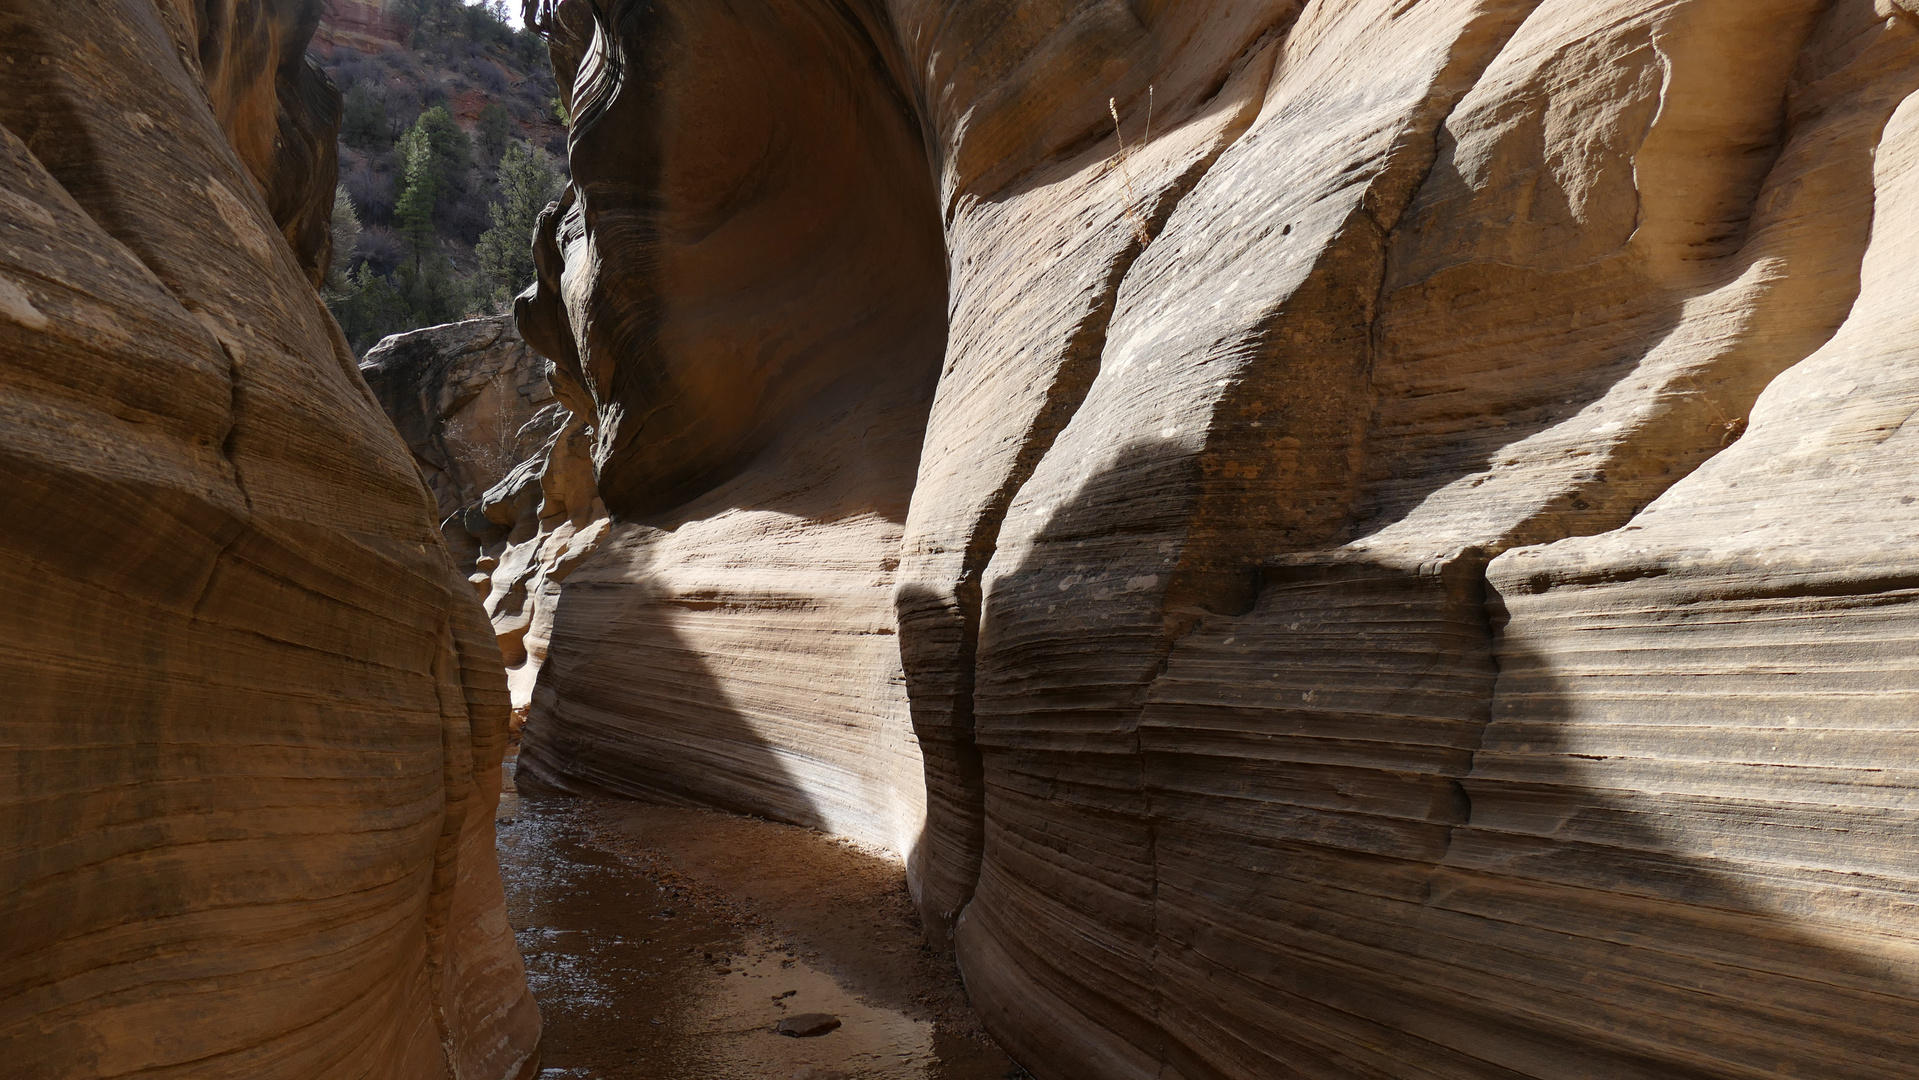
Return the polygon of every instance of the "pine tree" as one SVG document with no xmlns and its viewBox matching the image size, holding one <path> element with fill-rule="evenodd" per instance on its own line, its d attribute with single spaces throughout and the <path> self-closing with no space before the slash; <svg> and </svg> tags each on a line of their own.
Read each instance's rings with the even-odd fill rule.
<svg viewBox="0 0 1919 1080">
<path fill-rule="evenodd" d="M 346 275 L 341 290 L 327 294 L 328 305 L 356 354 L 361 355 L 385 335 L 418 326 L 404 298 L 399 295 L 385 277 L 378 274 L 365 262 Z"/>
<path fill-rule="evenodd" d="M 355 253 L 363 228 L 351 198 L 343 187 L 336 187 L 330 230 L 330 262 L 325 284 L 328 289 L 337 292 L 347 289 L 348 272 L 352 269 Z"/>
<path fill-rule="evenodd" d="M 431 249 L 434 237 L 433 214 L 439 196 L 440 178 L 432 150 L 430 134 L 418 123 L 402 137 L 400 148 L 404 169 L 404 187 L 395 207 L 395 219 L 408 245 L 411 262 L 416 266 Z"/>
<path fill-rule="evenodd" d="M 404 167 L 405 186 L 395 206 L 395 218 L 406 241 L 415 271 L 434 245 L 436 212 L 443 201 L 456 189 L 464 186 L 465 174 L 471 167 L 471 139 L 458 127 L 444 106 L 436 106 L 423 112 L 401 140 L 400 149 Z"/>
<path fill-rule="evenodd" d="M 534 280 L 531 238 L 540 213 L 556 197 L 560 184 L 559 175 L 543 151 L 519 141 L 504 152 L 498 170 L 500 198 L 488 209 L 494 225 L 482 235 L 476 248 L 482 275 L 491 287 L 491 301 L 496 309 L 505 309 L 513 297 Z"/>
<path fill-rule="evenodd" d="M 346 95 L 340 134 L 343 141 L 352 146 L 375 151 L 383 149 L 390 143 L 385 99 L 372 94 L 364 83 L 356 83 Z"/>
<path fill-rule="evenodd" d="M 480 147 L 489 159 L 498 160 L 507 148 L 511 122 L 509 114 L 502 104 L 496 101 L 488 104 L 481 111 L 478 118 L 479 140 Z"/>
<path fill-rule="evenodd" d="M 428 256 L 417 266 L 402 266 L 399 272 L 400 286 L 399 294 L 408 312 L 405 329 L 442 324 L 458 320 L 468 315 L 473 306 L 471 297 L 463 283 L 450 273 L 450 261 L 437 252 Z"/>
</svg>

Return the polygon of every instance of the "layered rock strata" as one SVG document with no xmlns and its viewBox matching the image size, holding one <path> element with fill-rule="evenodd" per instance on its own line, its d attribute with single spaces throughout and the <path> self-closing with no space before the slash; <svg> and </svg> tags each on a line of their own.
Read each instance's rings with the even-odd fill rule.
<svg viewBox="0 0 1919 1080">
<path fill-rule="evenodd" d="M 540 280 L 520 325 L 576 384 L 612 537 L 568 581 L 528 729 L 528 770 L 542 780 L 745 809 L 896 844 L 932 940 L 955 947 L 976 1005 L 1011 1053 L 1041 1077 L 1706 1077 L 1919 1075 L 1906 1016 L 1919 1000 L 1917 881 L 1898 841 L 1910 813 L 1912 514 L 1901 440 L 1919 400 L 1906 378 L 1919 18 L 1888 0 L 1329 0 L 1259 3 L 785 2 L 743 13 L 684 3 L 539 9 L 572 99 L 574 185 L 540 231 Z"/>
<path fill-rule="evenodd" d="M 188 4 L 86 0 L 7 5 L 0 18 L 0 374 L 0 451 L 14 491 L 0 544 L 7 695 L 0 780 L 0 1060 L 12 1077 L 524 1077 L 532 1074 L 539 1024 L 506 920 L 491 843 L 508 704 L 493 637 L 439 537 L 430 498 L 309 281 L 331 198 L 330 149 L 338 104 L 300 59 L 317 3 Z"/>
<path fill-rule="evenodd" d="M 406 46 L 411 39 L 412 29 L 387 0 L 323 0 L 321 25 L 315 32 L 315 42 L 326 47 L 346 47 L 369 53 L 393 46 Z"/>
</svg>

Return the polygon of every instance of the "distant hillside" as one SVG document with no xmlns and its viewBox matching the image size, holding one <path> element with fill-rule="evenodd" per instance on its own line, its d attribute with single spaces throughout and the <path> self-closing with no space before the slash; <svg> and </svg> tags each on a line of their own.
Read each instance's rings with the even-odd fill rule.
<svg viewBox="0 0 1919 1080">
<path fill-rule="evenodd" d="M 564 166 L 566 129 L 558 114 L 557 92 L 543 39 L 508 24 L 502 2 L 466 6 L 456 0 L 328 0 L 310 52 L 342 92 L 344 103 L 329 302 L 358 353 L 388 334 L 505 308 L 531 275 L 528 241 L 534 215 L 557 191 Z"/>
</svg>

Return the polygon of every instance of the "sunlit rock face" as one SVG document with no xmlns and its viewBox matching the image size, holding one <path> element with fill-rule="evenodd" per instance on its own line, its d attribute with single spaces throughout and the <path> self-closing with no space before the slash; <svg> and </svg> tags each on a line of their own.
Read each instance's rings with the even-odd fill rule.
<svg viewBox="0 0 1919 1080">
<path fill-rule="evenodd" d="M 503 911 L 491 825 L 508 711 L 498 652 L 469 586 L 457 577 L 409 453 L 373 399 L 308 277 L 323 262 L 337 98 L 301 59 L 317 3 L 11 3 L 0 14 L 0 447 L 12 485 L 0 560 L 4 754 L 0 754 L 0 1071 L 11 1077 L 529 1077 L 540 1027 Z"/>
<path fill-rule="evenodd" d="M 567 2 L 546 16 L 573 111 L 573 186 L 540 231 L 540 282 L 519 313 L 527 339 L 576 380 L 610 532 L 563 589 L 526 739 L 529 776 L 752 811 L 888 843 L 903 857 L 931 939 L 955 947 L 976 1005 L 1005 1046 L 1040 1077 L 1872 1077 L 1910 1074 L 1919 1056 L 1919 885 L 1908 852 L 1915 811 L 1912 429 L 1919 179 L 1919 18 L 1888 0 L 1333 0 L 1236 2 L 788 2 L 758 6 Z"/>
</svg>

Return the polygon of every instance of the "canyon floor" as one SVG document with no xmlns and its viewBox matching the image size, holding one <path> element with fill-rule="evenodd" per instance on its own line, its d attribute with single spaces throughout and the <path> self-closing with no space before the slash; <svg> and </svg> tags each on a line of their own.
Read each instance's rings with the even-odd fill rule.
<svg viewBox="0 0 1919 1080">
<path fill-rule="evenodd" d="M 542 1080 L 997 1080 L 1026 1077 L 980 1030 L 953 964 L 923 947 L 899 865 L 817 832 L 743 816 L 515 788 L 510 758 L 499 813 L 499 852 L 511 919 L 544 1020 Z M 836 1029 L 804 1039 L 777 1033 L 780 1020 L 825 1013 L 841 1021 Z"/>
</svg>

